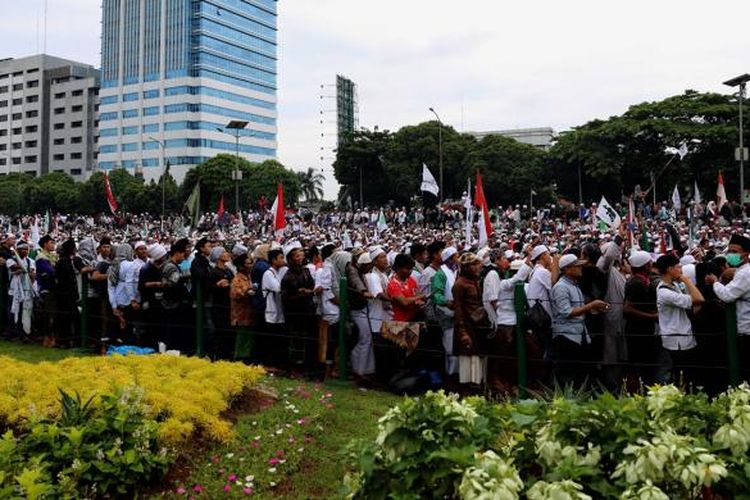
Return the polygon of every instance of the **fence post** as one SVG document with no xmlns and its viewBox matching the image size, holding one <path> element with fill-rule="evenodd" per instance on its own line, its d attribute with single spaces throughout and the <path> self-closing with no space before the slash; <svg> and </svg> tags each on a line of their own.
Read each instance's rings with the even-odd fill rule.
<svg viewBox="0 0 750 500">
<path fill-rule="evenodd" d="M 738 308 L 736 302 L 727 304 L 725 309 L 726 315 L 727 349 L 729 373 L 729 383 L 733 386 L 737 386 L 740 380 L 739 371 L 739 363 L 737 341 L 738 330 L 736 309 Z"/>
<path fill-rule="evenodd" d="M 200 357 L 204 357 L 204 331 L 205 323 L 204 319 L 205 313 L 205 306 L 203 298 L 204 295 L 203 284 L 200 280 L 196 280 L 196 309 L 195 313 L 196 329 L 196 356 Z"/>
<path fill-rule="evenodd" d="M 345 340 L 349 314 L 348 293 L 348 281 L 346 277 L 342 276 L 339 281 L 339 315 L 338 338 L 338 368 L 339 380 L 346 383 L 347 377 L 347 359 L 346 344 Z"/>
<path fill-rule="evenodd" d="M 80 350 L 86 350 L 87 348 L 89 315 L 88 292 L 90 284 L 89 283 L 89 274 L 83 274 L 81 277 L 81 308 L 80 331 Z"/>
<path fill-rule="evenodd" d="M 514 301 L 516 316 L 516 334 L 517 356 L 518 379 L 519 397 L 526 397 L 527 377 L 527 366 L 526 335 L 524 321 L 527 304 L 527 300 L 523 282 L 519 282 L 515 284 L 514 293 Z"/>
<path fill-rule="evenodd" d="M 6 315 L 7 307 L 6 297 L 7 289 L 0 289 L 0 333 L 3 333 L 7 327 L 10 319 Z M 2 283 L 3 278 L 0 278 L 0 286 L 5 286 L 5 283 Z"/>
</svg>

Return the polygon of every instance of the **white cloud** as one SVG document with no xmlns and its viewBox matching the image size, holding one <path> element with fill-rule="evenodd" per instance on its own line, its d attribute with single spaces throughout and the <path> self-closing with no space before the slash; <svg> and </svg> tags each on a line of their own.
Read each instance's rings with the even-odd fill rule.
<svg viewBox="0 0 750 500">
<path fill-rule="evenodd" d="M 594 0 L 515 2 L 488 0 L 283 0 L 279 2 L 280 55 L 279 157 L 295 170 L 320 165 L 320 83 L 332 83 L 339 72 L 359 83 L 361 125 L 395 129 L 402 125 L 431 119 L 427 107 L 434 106 L 448 124 L 474 130 L 550 125 L 559 130 L 593 119 L 620 113 L 630 104 L 667 97 L 689 88 L 726 92 L 722 80 L 749 70 L 745 21 L 750 13 L 750 2 L 707 3 L 696 0 L 605 2 Z M 49 9 L 48 53 L 99 64 L 100 0 L 50 0 Z M 4 10 L 4 57 L 32 54 L 36 46 L 36 13 L 42 11 L 42 0 L 12 1 Z M 332 182 L 327 187 L 328 196 L 336 192 Z"/>
</svg>

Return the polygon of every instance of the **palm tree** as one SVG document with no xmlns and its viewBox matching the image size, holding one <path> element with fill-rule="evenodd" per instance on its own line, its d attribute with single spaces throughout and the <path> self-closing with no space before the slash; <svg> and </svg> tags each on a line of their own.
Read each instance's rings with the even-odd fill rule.
<svg viewBox="0 0 750 500">
<path fill-rule="evenodd" d="M 323 188 L 323 182 L 325 178 L 320 172 L 309 166 L 306 172 L 297 172 L 300 188 L 300 192 L 304 197 L 306 201 L 314 201 L 322 199 L 324 193 Z"/>
</svg>

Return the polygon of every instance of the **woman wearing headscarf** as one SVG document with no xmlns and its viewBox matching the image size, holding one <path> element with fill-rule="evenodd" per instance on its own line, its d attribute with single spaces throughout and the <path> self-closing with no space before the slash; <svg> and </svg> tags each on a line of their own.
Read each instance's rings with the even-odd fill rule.
<svg viewBox="0 0 750 500">
<path fill-rule="evenodd" d="M 92 267 L 95 270 L 88 276 L 81 276 L 79 287 L 82 296 L 81 300 L 87 302 L 87 312 L 89 331 L 92 338 L 99 340 L 103 335 L 101 316 L 103 311 L 101 306 L 102 301 L 98 293 L 97 282 L 93 281 L 97 273 L 98 256 L 96 243 L 93 238 L 89 237 L 80 241 L 78 251 L 80 257 L 86 266 Z M 84 281 L 86 284 L 86 293 L 83 297 L 83 289 Z"/>
<path fill-rule="evenodd" d="M 315 316 L 313 298 L 315 283 L 309 271 L 304 265 L 304 251 L 300 248 L 292 248 L 287 254 L 288 269 L 281 281 L 281 296 L 287 332 L 290 336 L 289 349 L 289 361 L 293 372 L 303 368 L 310 352 L 308 348 L 312 334 L 311 326 L 316 323 L 312 321 Z"/>
<path fill-rule="evenodd" d="M 357 328 L 357 341 L 350 353 L 352 369 L 356 376 L 363 378 L 375 374 L 375 363 L 372 333 L 368 319 L 368 299 L 374 298 L 368 291 L 366 284 L 365 277 L 372 269 L 372 259 L 369 252 L 362 252 L 357 258 L 356 263 L 348 268 L 347 273 L 350 312 L 351 317 Z"/>
<path fill-rule="evenodd" d="M 236 338 L 234 352 L 234 360 L 250 361 L 253 349 L 254 338 L 250 330 L 253 311 L 250 300 L 255 292 L 250 281 L 250 275 L 253 265 L 252 261 L 245 252 L 234 258 L 233 266 L 237 269 L 237 273 L 232 279 L 229 293 L 230 297 L 231 317 L 230 322 L 236 333 Z"/>
<path fill-rule="evenodd" d="M 332 364 L 331 360 L 335 349 L 330 346 L 332 337 L 330 333 L 332 327 L 339 323 L 339 296 L 334 291 L 334 285 L 338 285 L 336 276 L 341 273 L 339 261 L 343 260 L 344 273 L 347 263 L 352 259 L 348 252 L 335 252 L 335 246 L 330 244 L 323 247 L 320 256 L 323 265 L 314 270 L 315 292 L 317 297 L 319 318 L 318 323 L 318 343 L 317 362 L 326 365 L 326 375 L 330 375 Z"/>
<path fill-rule="evenodd" d="M 482 262 L 474 253 L 465 253 L 460 258 L 460 268 L 458 277 L 452 289 L 455 315 L 454 349 L 458 357 L 459 370 L 459 383 L 479 385 L 484 381 L 486 370 L 486 357 L 482 357 L 485 339 L 489 330 L 489 320 L 482 302 L 482 293 L 479 280 Z"/>
<path fill-rule="evenodd" d="M 128 321 L 131 317 L 132 303 L 135 299 L 132 293 L 128 279 L 131 274 L 129 267 L 133 259 L 133 249 L 129 244 L 125 243 L 115 246 L 113 256 L 113 261 L 108 270 L 108 294 L 111 311 L 118 323 L 118 330 L 113 337 L 122 341 L 129 340 Z M 137 289 L 137 279 L 134 287 Z"/>
<path fill-rule="evenodd" d="M 212 249 L 210 256 L 210 261 L 213 267 L 209 270 L 208 281 L 208 290 L 212 304 L 211 311 L 213 322 L 213 335 L 209 342 L 214 356 L 219 359 L 230 359 L 233 345 L 230 339 L 234 337 L 230 328 L 230 287 L 234 275 L 228 267 L 231 257 L 231 253 L 221 246 L 217 246 Z"/>
<path fill-rule="evenodd" d="M 79 313 L 78 306 L 80 298 L 78 286 L 79 274 L 91 272 L 93 267 L 86 266 L 81 258 L 76 255 L 76 245 L 74 239 L 68 239 L 62 244 L 59 259 L 55 267 L 55 273 L 57 280 L 57 304 L 58 314 L 56 320 L 58 339 L 63 345 L 73 345 L 75 338 L 75 333 L 79 324 Z"/>
</svg>

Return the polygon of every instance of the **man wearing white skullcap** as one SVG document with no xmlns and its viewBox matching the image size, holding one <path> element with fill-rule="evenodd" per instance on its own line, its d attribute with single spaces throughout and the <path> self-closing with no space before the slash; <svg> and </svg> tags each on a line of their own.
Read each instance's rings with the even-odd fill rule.
<svg viewBox="0 0 750 500">
<path fill-rule="evenodd" d="M 432 279 L 431 286 L 431 300 L 435 308 L 436 317 L 443 331 L 443 345 L 446 355 L 446 364 L 445 368 L 448 375 L 458 374 L 458 360 L 453 354 L 454 317 L 452 289 L 456 279 L 459 262 L 458 252 L 455 247 L 450 246 L 441 251 L 442 265 Z"/>
<path fill-rule="evenodd" d="M 627 342 L 628 358 L 636 375 L 646 384 L 655 384 L 655 371 L 653 366 L 661 349 L 655 331 L 655 327 L 658 317 L 656 302 L 656 289 L 651 280 L 652 257 L 650 253 L 634 249 L 628 260 L 631 267 L 631 275 L 625 286 L 623 313 L 625 338 Z"/>
</svg>

